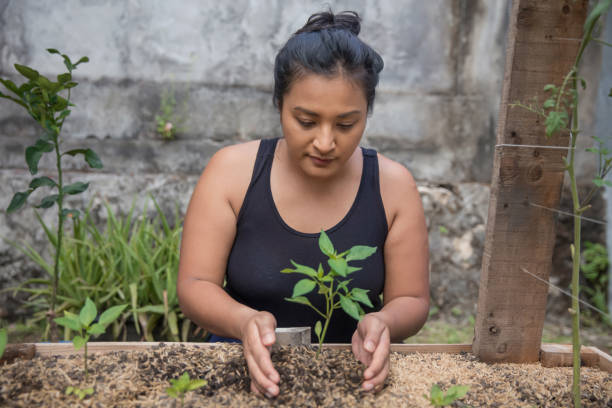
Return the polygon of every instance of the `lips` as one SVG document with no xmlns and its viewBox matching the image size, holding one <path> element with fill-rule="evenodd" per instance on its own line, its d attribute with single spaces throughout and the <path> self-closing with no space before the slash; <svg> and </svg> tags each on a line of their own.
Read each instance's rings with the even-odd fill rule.
<svg viewBox="0 0 612 408">
<path fill-rule="evenodd" d="M 316 156 L 309 156 L 315 165 L 320 166 L 325 166 L 331 163 L 334 160 L 331 158 L 323 158 Z"/>
</svg>

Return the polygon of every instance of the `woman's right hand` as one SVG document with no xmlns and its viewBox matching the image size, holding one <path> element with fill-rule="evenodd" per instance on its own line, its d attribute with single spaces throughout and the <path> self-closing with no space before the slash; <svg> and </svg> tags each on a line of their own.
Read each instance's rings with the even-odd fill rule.
<svg viewBox="0 0 612 408">
<path fill-rule="evenodd" d="M 278 373 L 274 368 L 271 361 L 269 349 L 275 342 L 275 335 L 276 319 L 270 312 L 257 312 L 244 322 L 241 328 L 241 338 L 243 346 L 244 354 L 248 367 L 249 373 L 251 380 L 251 391 L 259 395 L 264 395 L 269 398 L 276 397 L 279 393 L 279 387 L 280 377 Z"/>
</svg>

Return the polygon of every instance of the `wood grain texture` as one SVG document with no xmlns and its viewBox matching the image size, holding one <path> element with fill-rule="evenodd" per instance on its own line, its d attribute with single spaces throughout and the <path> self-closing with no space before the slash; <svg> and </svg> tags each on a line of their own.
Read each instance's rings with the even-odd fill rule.
<svg viewBox="0 0 612 408">
<path fill-rule="evenodd" d="M 560 85 L 574 63 L 587 11 L 587 1 L 543 0 L 515 0 L 510 18 L 507 42 L 506 65 L 498 123 L 487 227 L 481 274 L 473 351 L 483 362 L 538 362 L 548 288 L 546 284 L 529 275 L 525 270 L 545 280 L 549 277 L 555 238 L 554 213 L 539 207 L 558 208 L 564 175 L 564 161 L 569 143 L 568 132 L 547 139 L 545 135 L 544 120 L 530 111 L 510 105 L 518 101 L 530 102 L 537 96 L 540 104 L 547 98 L 542 88 L 549 83 Z"/>
<path fill-rule="evenodd" d="M 573 364 L 573 359 L 572 346 L 567 344 L 542 344 L 540 354 L 541 364 L 545 367 L 571 367 Z M 581 365 L 589 367 L 599 368 L 600 370 L 612 373 L 612 357 L 595 347 L 582 346 L 580 354 L 581 361 Z"/>
</svg>

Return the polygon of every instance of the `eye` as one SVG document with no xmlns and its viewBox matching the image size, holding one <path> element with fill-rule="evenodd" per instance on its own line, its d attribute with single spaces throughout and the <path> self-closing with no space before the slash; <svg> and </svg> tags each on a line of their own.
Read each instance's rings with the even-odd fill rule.
<svg viewBox="0 0 612 408">
<path fill-rule="evenodd" d="M 337 126 L 342 130 L 348 130 L 352 128 L 355 124 L 356 123 L 338 123 Z"/>
<path fill-rule="evenodd" d="M 303 127 L 306 128 L 310 128 L 314 126 L 315 124 L 315 122 L 306 120 L 297 119 L 298 123 Z"/>
</svg>

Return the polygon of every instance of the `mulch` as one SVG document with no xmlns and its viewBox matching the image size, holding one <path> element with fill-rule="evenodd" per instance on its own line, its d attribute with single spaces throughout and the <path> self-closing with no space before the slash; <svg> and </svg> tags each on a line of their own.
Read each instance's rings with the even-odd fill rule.
<svg viewBox="0 0 612 408">
<path fill-rule="evenodd" d="M 430 407 L 425 396 L 435 382 L 444 390 L 455 384 L 469 385 L 470 389 L 466 396 L 451 406 L 458 407 L 571 407 L 571 392 L 572 372 L 570 367 L 545 368 L 538 364 L 482 364 L 471 353 L 451 354 L 437 353 L 391 354 L 391 371 L 384 389 L 376 395 L 364 392 L 360 387 L 363 368 L 349 350 L 323 349 L 317 360 L 314 346 L 281 346 L 273 350 L 272 359 L 281 377 L 280 395 L 272 400 L 258 397 L 249 392 L 250 381 L 240 345 L 225 345 L 221 347 L 202 348 L 179 344 L 161 345 L 146 351 L 121 351 L 89 355 L 89 377 L 85 382 L 82 354 L 68 356 L 36 357 L 30 360 L 19 360 L 0 366 L 0 407 L 180 407 L 180 402 L 168 396 L 165 391 L 171 380 L 186 372 L 192 377 L 208 380 L 208 385 L 187 394 L 184 407 Z M 582 367 L 582 403 L 584 407 L 612 407 L 612 375 L 598 369 Z M 64 392 L 68 386 L 94 387 L 95 394 L 80 401 L 75 395 L 66 396 Z"/>
</svg>

